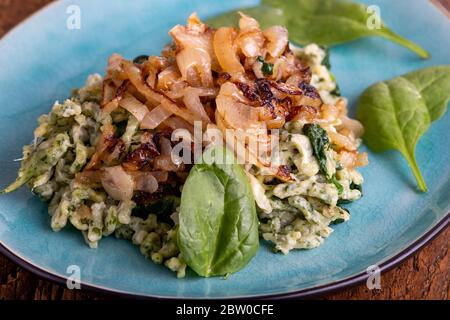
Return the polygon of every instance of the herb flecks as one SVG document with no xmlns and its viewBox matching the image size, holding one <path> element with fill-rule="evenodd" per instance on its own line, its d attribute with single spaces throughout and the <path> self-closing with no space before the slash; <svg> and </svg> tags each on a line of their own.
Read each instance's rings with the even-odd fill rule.
<svg viewBox="0 0 450 320">
<path fill-rule="evenodd" d="M 257 61 L 261 63 L 262 64 L 261 69 L 261 70 L 265 76 L 269 76 L 273 74 L 273 69 L 274 65 L 271 63 L 267 63 L 262 56 L 258 56 Z"/>
</svg>

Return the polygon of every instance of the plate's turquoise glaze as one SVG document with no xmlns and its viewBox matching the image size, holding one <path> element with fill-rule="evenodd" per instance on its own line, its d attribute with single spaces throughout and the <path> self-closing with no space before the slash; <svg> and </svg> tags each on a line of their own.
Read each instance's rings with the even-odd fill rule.
<svg viewBox="0 0 450 320">
<path fill-rule="evenodd" d="M 129 243 L 112 237 L 101 241 L 98 250 L 89 249 L 84 243 L 80 233 L 69 229 L 56 233 L 51 231 L 45 205 L 24 188 L 13 194 L 0 197 L 0 242 L 7 248 L 30 263 L 57 275 L 67 276 L 67 267 L 74 264 L 80 266 L 83 283 L 112 290 L 135 294 L 165 297 L 232 297 L 276 294 L 292 292 L 333 283 L 365 271 L 368 266 L 382 262 L 399 253 L 442 220 L 449 211 L 450 179 L 450 113 L 446 113 L 420 141 L 417 150 L 417 157 L 429 188 L 427 195 L 416 191 L 415 182 L 404 160 L 397 153 L 370 154 L 370 165 L 362 170 L 366 180 L 364 198 L 350 207 L 352 219 L 347 223 L 336 226 L 335 231 L 322 247 L 309 251 L 298 251 L 285 256 L 273 253 L 263 244 L 257 256 L 245 269 L 226 280 L 220 278 L 204 279 L 189 273 L 185 279 L 177 280 L 173 273 L 144 259 L 137 248 Z M 12 160 L 21 157 L 21 146 L 31 141 L 38 115 L 48 112 L 54 100 L 66 98 L 72 88 L 82 85 L 86 76 L 94 72 L 103 73 L 108 55 L 118 52 L 129 58 L 144 53 L 157 54 L 169 40 L 167 32 L 171 26 L 183 22 L 194 11 L 204 18 L 235 7 L 255 4 L 252 0 L 192 0 L 74 1 L 59 1 L 31 18 L 8 34 L 0 43 L 0 165 L 1 169 L 0 186 L 5 186 L 15 178 L 19 163 Z M 425 61 L 403 48 L 381 39 L 366 39 L 335 48 L 332 52 L 332 65 L 344 95 L 349 97 L 352 107 L 362 91 L 372 83 L 427 66 L 450 63 L 450 21 L 426 0 L 370 0 L 366 2 L 379 5 L 383 19 L 399 33 L 422 45 L 432 53 L 432 59 Z M 81 8 L 81 30 L 66 29 L 67 7 L 75 2 Z"/>
</svg>

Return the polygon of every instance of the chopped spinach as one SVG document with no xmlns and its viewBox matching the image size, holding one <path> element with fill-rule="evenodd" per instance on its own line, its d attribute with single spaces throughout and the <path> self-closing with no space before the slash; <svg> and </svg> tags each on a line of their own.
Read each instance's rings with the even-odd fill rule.
<svg viewBox="0 0 450 320">
<path fill-rule="evenodd" d="M 321 64 L 327 68 L 329 70 L 331 69 L 330 56 L 330 50 L 328 46 L 326 46 L 320 45 L 322 46 L 318 46 L 325 52 L 325 56 L 324 59 L 323 59 Z"/>
<path fill-rule="evenodd" d="M 147 204 L 138 206 L 133 209 L 133 215 L 146 219 L 149 214 L 153 214 L 157 215 L 159 220 L 168 223 L 172 226 L 174 224 L 170 217 L 170 215 L 176 211 L 176 209 L 180 204 L 180 198 L 175 196 L 165 196 L 165 197 L 153 201 Z"/>
<path fill-rule="evenodd" d="M 339 199 L 337 202 L 337 204 L 338 206 L 352 203 L 353 202 L 352 200 L 344 199 Z"/>
<path fill-rule="evenodd" d="M 334 90 L 330 92 L 331 95 L 339 97 L 341 96 L 341 91 L 339 86 L 336 82 L 336 86 Z"/>
<path fill-rule="evenodd" d="M 352 182 L 350 185 L 350 189 L 353 190 L 357 190 L 361 192 L 361 195 L 363 191 L 362 186 L 363 185 L 359 185 Z"/>
<path fill-rule="evenodd" d="M 335 175 L 334 174 L 330 180 L 331 184 L 332 182 L 336 187 L 338 191 L 338 194 L 342 194 L 344 190 L 343 187 L 338 181 Z"/>
<path fill-rule="evenodd" d="M 116 127 L 115 135 L 113 135 L 117 138 L 121 137 L 124 133 L 125 133 L 128 121 L 124 120 L 126 121 L 120 121 L 122 122 L 115 123 Z"/>
<path fill-rule="evenodd" d="M 328 172 L 327 167 L 327 157 L 326 153 L 330 146 L 330 142 L 327 134 L 325 130 L 317 124 L 306 124 L 303 128 L 303 132 L 307 135 L 310 141 L 313 148 L 314 154 L 319 162 L 319 166 L 321 171 L 328 179 L 332 179 L 332 175 Z"/>
<path fill-rule="evenodd" d="M 346 222 L 344 221 L 346 220 L 339 218 L 335 220 L 330 223 L 331 225 L 335 225 L 340 224 L 344 222 Z"/>
<path fill-rule="evenodd" d="M 273 69 L 274 65 L 272 63 L 268 63 L 262 58 L 264 57 L 258 56 L 257 61 L 261 63 L 262 63 L 261 71 L 262 71 L 264 75 L 272 75 L 273 73 Z"/>
<path fill-rule="evenodd" d="M 146 62 L 149 56 L 147 55 L 140 55 L 136 57 L 133 60 L 134 63 L 137 64 L 141 64 L 145 62 L 145 60 Z"/>
<path fill-rule="evenodd" d="M 334 173 L 330 172 L 328 162 L 330 160 L 327 154 L 330 148 L 330 141 L 326 132 L 320 125 L 316 124 L 306 124 L 303 128 L 304 133 L 307 135 L 310 141 L 313 148 L 314 154 L 318 161 L 321 173 L 327 178 L 328 182 L 333 183 L 336 187 L 340 195 L 343 191 L 343 186 L 339 183 Z"/>
</svg>

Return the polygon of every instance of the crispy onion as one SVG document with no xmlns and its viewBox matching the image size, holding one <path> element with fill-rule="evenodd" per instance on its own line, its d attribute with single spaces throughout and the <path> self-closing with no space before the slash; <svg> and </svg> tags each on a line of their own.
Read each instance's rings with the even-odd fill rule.
<svg viewBox="0 0 450 320">
<path fill-rule="evenodd" d="M 140 129 L 149 130 L 126 144 L 118 138 L 112 125 L 105 125 L 95 151 L 84 172 L 76 175 L 75 182 L 96 187 L 106 184 L 110 193 L 118 192 L 115 188 L 118 184 L 125 183 L 126 197 L 122 194 L 115 194 L 116 199 L 130 197 L 130 189 L 151 193 L 170 183 L 182 181 L 187 175 L 189 167 L 181 163 L 174 163 L 171 158 L 172 144 L 169 138 L 171 133 L 178 129 L 187 129 L 192 136 L 194 121 L 201 120 L 204 127 L 217 126 L 235 151 L 239 160 L 252 163 L 264 170 L 264 174 L 275 176 L 284 181 L 290 180 L 292 176 L 287 166 L 272 167 L 271 156 L 272 129 L 282 128 L 287 121 L 298 120 L 307 123 L 320 123 L 326 129 L 333 144 L 333 148 L 344 165 L 349 168 L 367 164 L 367 154 L 358 154 L 357 149 L 362 130 L 361 123 L 348 118 L 345 100 L 340 100 L 334 105 L 324 105 L 317 89 L 311 85 L 311 71 L 288 47 L 287 29 L 280 27 L 272 27 L 262 32 L 256 20 L 242 13 L 238 29 L 225 27 L 213 30 L 200 21 L 197 15 L 192 14 L 186 26 L 176 26 L 169 32 L 175 43 L 166 47 L 161 57 L 152 56 L 142 63 L 133 63 L 118 55 L 111 56 L 104 83 L 101 107 L 104 114 L 112 113 L 113 124 L 122 121 L 130 112 L 140 123 Z M 273 64 L 272 72 L 263 71 L 264 62 Z M 265 60 L 257 59 L 260 55 Z M 129 186 L 130 178 L 133 183 Z"/>
<path fill-rule="evenodd" d="M 158 90 L 166 90 L 166 91 L 171 89 L 173 84 L 177 82 L 181 76 L 180 72 L 176 66 L 169 66 L 169 67 L 162 71 L 158 74 L 157 87 Z"/>
<path fill-rule="evenodd" d="M 171 155 L 172 150 L 172 146 L 170 140 L 164 137 L 161 137 L 159 140 L 160 147 L 161 151 L 161 155 Z"/>
<path fill-rule="evenodd" d="M 142 191 L 150 193 L 153 193 L 158 190 L 159 183 L 165 183 L 168 179 L 168 171 L 136 171 L 134 172 L 127 172 L 132 178 L 134 182 L 134 190 Z"/>
<path fill-rule="evenodd" d="M 104 81 L 103 86 L 103 87 L 102 106 L 106 105 L 109 102 L 114 98 L 115 94 L 115 85 L 110 81 Z"/>
<path fill-rule="evenodd" d="M 194 48 L 186 48 L 177 54 L 177 64 L 182 76 L 182 79 L 186 81 L 189 85 L 194 86 L 212 87 L 213 81 L 211 70 L 211 59 L 208 53 L 200 49 Z"/>
<path fill-rule="evenodd" d="M 214 51 L 222 70 L 231 74 L 240 74 L 244 73 L 244 69 L 241 63 L 237 54 L 237 47 L 234 43 L 237 33 L 235 29 L 230 27 L 222 27 L 217 30 L 214 35 L 213 41 L 213 45 Z"/>
<path fill-rule="evenodd" d="M 338 147 L 339 148 L 345 149 L 349 151 L 356 151 L 357 147 L 356 142 L 352 139 L 348 137 L 336 132 L 332 130 L 328 130 L 327 132 L 332 143 Z"/>
<path fill-rule="evenodd" d="M 238 37 L 237 35 L 236 43 L 242 52 L 246 57 L 255 57 L 262 56 L 262 49 L 264 45 L 265 40 L 262 32 L 259 27 L 259 23 L 254 19 L 240 12 L 241 18 L 239 22 L 240 31 Z"/>
<path fill-rule="evenodd" d="M 273 26 L 264 31 L 263 33 L 267 40 L 268 41 L 267 46 L 267 50 L 270 55 L 274 58 L 278 58 L 285 51 L 288 44 L 288 32 L 286 28 L 279 26 Z"/>
<path fill-rule="evenodd" d="M 155 129 L 172 115 L 172 112 L 169 111 L 161 105 L 159 105 L 146 114 L 144 118 L 140 124 L 140 128 L 143 129 Z"/>
<path fill-rule="evenodd" d="M 222 84 L 219 94 L 216 99 L 217 111 L 228 127 L 243 130 L 260 128 L 265 125 L 259 121 L 259 111 L 258 109 L 244 103 L 245 100 L 235 84 L 229 82 Z"/>
<path fill-rule="evenodd" d="M 135 97 L 128 93 L 126 93 L 124 97 L 119 101 L 119 106 L 130 112 L 139 122 L 141 122 L 149 112 L 147 106 L 142 103 L 137 99 Z"/>
<path fill-rule="evenodd" d="M 96 150 L 88 164 L 86 165 L 85 170 L 89 170 L 99 165 L 104 154 L 111 145 L 111 142 L 114 135 L 115 130 L 113 126 L 110 124 L 103 126 L 102 133 L 96 145 Z"/>
<path fill-rule="evenodd" d="M 95 188 L 100 186 L 101 184 L 101 171 L 99 170 L 91 170 L 89 171 L 85 171 L 76 173 L 75 178 L 75 182 L 79 184 Z"/>
<path fill-rule="evenodd" d="M 359 167 L 363 167 L 368 165 L 369 163 L 368 157 L 368 153 L 366 152 L 362 152 L 364 153 L 358 153 L 357 158 L 355 162 L 355 166 Z"/>
<path fill-rule="evenodd" d="M 362 153 L 358 153 L 357 151 L 350 151 L 342 150 L 342 151 L 338 153 L 338 159 L 341 165 L 347 168 L 351 169 L 355 167 L 363 167 L 368 165 L 368 155 L 366 152 Z"/>
<path fill-rule="evenodd" d="M 342 125 L 346 128 L 352 131 L 353 134 L 355 138 L 359 138 L 363 135 L 364 131 L 364 127 L 363 126 L 359 121 L 352 119 L 351 119 L 347 116 L 343 116 L 342 118 L 341 116 Z"/>
<path fill-rule="evenodd" d="M 122 68 L 122 64 L 125 59 L 120 55 L 116 53 L 112 54 L 108 60 L 107 73 L 107 79 L 111 79 L 118 88 L 122 82 L 122 81 L 126 79 L 126 76 Z"/>
<path fill-rule="evenodd" d="M 172 160 L 171 155 L 160 155 L 154 159 L 154 163 L 153 165 L 155 170 L 162 170 L 175 172 L 180 170 L 182 167 L 179 165 L 175 164 Z"/>
<path fill-rule="evenodd" d="M 193 133 L 194 130 L 192 125 L 179 117 L 173 116 L 167 119 L 163 122 L 165 125 L 173 130 L 179 129 L 183 129 L 187 130 L 192 133 Z"/>
<path fill-rule="evenodd" d="M 158 182 L 154 176 L 149 172 L 140 172 L 139 175 L 135 175 L 133 178 L 134 182 L 134 190 L 147 192 L 148 193 L 153 193 L 157 191 L 158 189 Z"/>
<path fill-rule="evenodd" d="M 124 62 L 123 65 L 125 71 L 129 78 L 131 82 L 142 95 L 148 100 L 156 105 L 160 104 L 166 109 L 170 112 L 179 116 L 189 122 L 193 124 L 196 119 L 190 113 L 183 109 L 177 106 L 176 104 L 165 97 L 162 94 L 155 91 L 144 83 L 140 70 L 135 66 L 128 62 Z"/>
<path fill-rule="evenodd" d="M 182 26 L 178 25 L 171 29 L 169 33 L 174 40 L 177 46 L 177 51 L 181 51 L 185 48 L 192 48 L 199 49 L 205 52 L 210 56 L 211 60 L 211 66 L 212 70 L 216 71 L 220 70 L 216 57 L 215 58 L 212 42 L 213 34 L 213 30 L 209 29 L 205 24 L 201 22 L 198 16 L 194 12 L 189 18 L 186 26 Z"/>
<path fill-rule="evenodd" d="M 323 104 L 320 109 L 321 113 L 321 119 L 323 119 L 329 122 L 334 122 L 339 116 L 339 111 L 337 107 L 331 104 Z"/>
<path fill-rule="evenodd" d="M 188 109 L 196 116 L 197 120 L 201 120 L 207 123 L 210 123 L 211 121 L 208 116 L 205 110 L 203 105 L 200 100 L 199 95 L 197 90 L 191 87 L 187 87 L 184 92 L 184 94 L 183 101 L 187 109 Z"/>
<path fill-rule="evenodd" d="M 101 179 L 101 183 L 106 192 L 114 199 L 120 201 L 129 200 L 132 198 L 134 187 L 134 182 L 131 176 L 126 173 L 122 166 L 115 166 L 103 169 Z"/>
</svg>

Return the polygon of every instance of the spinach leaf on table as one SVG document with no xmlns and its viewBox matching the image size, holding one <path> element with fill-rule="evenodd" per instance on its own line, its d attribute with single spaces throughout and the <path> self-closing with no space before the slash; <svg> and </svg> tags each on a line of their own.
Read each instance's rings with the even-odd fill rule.
<svg viewBox="0 0 450 320">
<path fill-rule="evenodd" d="M 186 263 L 198 274 L 205 277 L 231 274 L 243 268 L 255 255 L 259 246 L 258 221 L 256 213 L 256 207 L 251 188 L 244 171 L 239 164 L 226 164 L 213 158 L 213 162 L 209 164 L 205 163 L 194 165 L 183 188 L 179 218 L 178 243 L 181 252 Z M 215 148 L 210 154 L 215 152 L 219 154 L 226 153 L 225 157 L 230 159 L 230 152 Z"/>
<path fill-rule="evenodd" d="M 365 128 L 364 139 L 370 148 L 377 152 L 393 149 L 398 150 L 406 159 L 417 181 L 420 190 L 427 191 L 426 184 L 419 169 L 415 156 L 415 151 L 417 143 L 421 137 L 429 128 L 432 122 L 438 119 L 445 113 L 450 97 L 450 64 L 422 69 L 390 80 L 374 84 L 363 93 L 358 104 L 357 116 Z"/>
<path fill-rule="evenodd" d="M 380 28 L 369 28 L 367 21 L 372 17 L 365 5 L 345 0 L 262 0 L 262 6 L 230 11 L 207 21 L 214 27 L 238 24 L 239 17 L 236 12 L 241 11 L 259 20 L 262 28 L 266 28 L 273 25 L 285 25 L 289 31 L 290 40 L 300 45 L 313 43 L 330 46 L 344 43 L 370 36 L 379 36 L 394 42 L 407 48 L 424 58 L 429 58 L 429 53 L 418 45 L 397 34 L 381 22 Z"/>
</svg>

